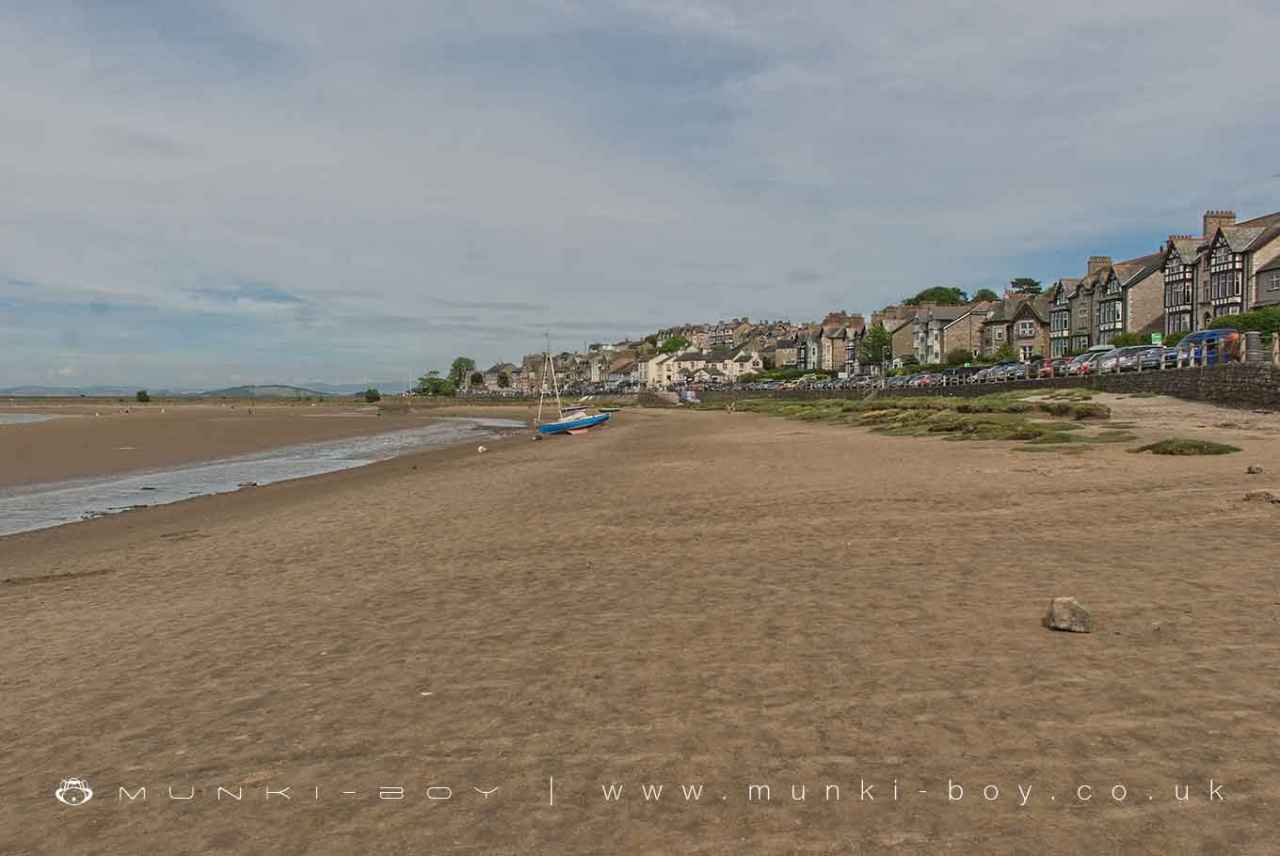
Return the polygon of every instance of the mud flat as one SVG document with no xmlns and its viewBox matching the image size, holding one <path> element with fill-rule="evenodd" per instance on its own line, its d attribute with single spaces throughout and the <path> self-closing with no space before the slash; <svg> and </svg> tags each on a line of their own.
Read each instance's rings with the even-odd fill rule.
<svg viewBox="0 0 1280 856">
<path fill-rule="evenodd" d="M 1274 417 L 1156 399 L 1108 402 L 1144 444 L 1171 434 L 1219 440 L 1244 449 L 1235 455 L 1180 459 L 1130 454 L 1122 444 L 1100 444 L 1079 455 L 1017 454 L 1009 443 L 884 436 L 861 428 L 731 412 L 626 411 L 609 428 L 583 436 L 426 451 L 353 469 L 0 539 L 0 716 L 7 750 L 0 756 L 0 831 L 12 852 L 573 853 L 1267 853 L 1274 847 L 1280 736 L 1280 594 L 1272 568 L 1279 511 L 1241 496 L 1280 472 L 1280 438 Z M 1093 611 L 1092 634 L 1053 633 L 1039 622 L 1053 595 L 1074 595 Z M 68 776 L 91 783 L 96 796 L 78 808 L 58 804 L 52 792 Z M 243 789 L 243 800 L 218 799 L 218 788 Z M 403 788 L 403 801 L 379 797 L 381 787 Z"/>
</svg>

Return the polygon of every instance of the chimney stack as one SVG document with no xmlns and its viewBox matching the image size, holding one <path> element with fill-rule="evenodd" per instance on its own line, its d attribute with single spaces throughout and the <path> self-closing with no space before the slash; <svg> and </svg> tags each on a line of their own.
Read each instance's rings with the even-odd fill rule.
<svg viewBox="0 0 1280 856">
<path fill-rule="evenodd" d="M 1205 212 L 1203 219 L 1203 237 L 1208 238 L 1212 237 L 1219 227 L 1233 225 L 1236 221 L 1236 214 L 1234 211 L 1222 210 L 1210 210 Z"/>
<path fill-rule="evenodd" d="M 1087 274 L 1092 275 L 1112 265 L 1112 258 L 1109 256 L 1090 256 L 1088 260 L 1087 269 Z"/>
</svg>

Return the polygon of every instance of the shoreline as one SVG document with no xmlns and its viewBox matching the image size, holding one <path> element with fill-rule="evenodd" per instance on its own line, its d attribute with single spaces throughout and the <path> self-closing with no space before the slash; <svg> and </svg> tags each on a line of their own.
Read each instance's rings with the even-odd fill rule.
<svg viewBox="0 0 1280 856">
<path fill-rule="evenodd" d="M 215 517 L 219 520 L 252 520 L 266 510 L 321 494 L 391 477 L 401 470 L 414 474 L 445 466 L 452 462 L 478 456 L 470 443 L 462 441 L 448 445 L 424 448 L 387 459 L 344 469 L 287 479 L 227 492 L 195 496 L 169 503 L 148 506 L 44 528 L 0 535 L 0 546 L 15 565 L 39 553 L 57 554 L 66 549 L 74 552 L 152 537 L 165 537 L 162 531 Z M 0 576 L 0 584 L 15 585 L 77 577 L 82 574 L 49 574 L 41 575 Z M 521 435 L 512 432 L 486 441 L 487 457 L 519 444 Z M 73 545 L 66 542 L 67 535 L 76 536 Z"/>
<path fill-rule="evenodd" d="M 179 403 L 119 404 L 110 409 L 74 401 L 59 405 L 6 408 L 8 412 L 54 416 L 45 421 L 0 425 L 0 490 L 68 481 L 171 469 L 265 452 L 284 447 L 376 436 L 429 425 L 440 416 L 483 418 L 483 413 L 444 413 L 435 408 L 382 407 L 360 404 Z M 500 418 L 521 418 L 510 410 Z"/>
<path fill-rule="evenodd" d="M 325 440 L 282 446 L 248 454 L 131 471 L 0 488 L 0 538 L 38 531 L 170 505 L 200 497 L 221 495 L 365 467 L 435 449 L 468 446 L 475 442 L 490 443 L 518 434 L 522 428 L 515 420 L 439 415 L 411 428 L 400 428 L 338 440 Z"/>
</svg>

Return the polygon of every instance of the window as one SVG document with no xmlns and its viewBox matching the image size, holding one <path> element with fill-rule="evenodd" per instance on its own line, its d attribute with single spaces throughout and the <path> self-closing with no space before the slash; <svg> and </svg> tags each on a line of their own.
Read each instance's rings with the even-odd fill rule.
<svg viewBox="0 0 1280 856">
<path fill-rule="evenodd" d="M 1020 358 L 1022 362 L 1028 362 L 1034 354 L 1034 346 L 1029 345 L 1025 345 L 1020 347 Z"/>
<path fill-rule="evenodd" d="M 1017 336 L 1021 338 L 1028 338 L 1036 335 L 1036 322 L 1031 320 L 1020 320 L 1017 325 Z"/>
<path fill-rule="evenodd" d="M 1267 281 L 1266 290 L 1271 291 L 1280 291 L 1280 271 L 1270 272 Z"/>
</svg>

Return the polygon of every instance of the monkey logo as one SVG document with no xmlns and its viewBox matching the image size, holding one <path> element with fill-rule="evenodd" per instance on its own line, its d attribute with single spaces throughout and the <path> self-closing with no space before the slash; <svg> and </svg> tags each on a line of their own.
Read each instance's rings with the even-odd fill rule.
<svg viewBox="0 0 1280 856">
<path fill-rule="evenodd" d="M 64 805 L 77 806 L 87 803 L 93 797 L 93 792 L 86 781 L 78 778 L 63 779 L 54 793 L 55 798 Z"/>
</svg>

